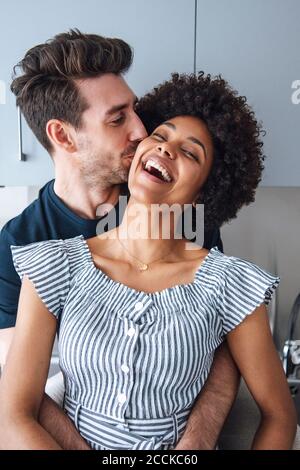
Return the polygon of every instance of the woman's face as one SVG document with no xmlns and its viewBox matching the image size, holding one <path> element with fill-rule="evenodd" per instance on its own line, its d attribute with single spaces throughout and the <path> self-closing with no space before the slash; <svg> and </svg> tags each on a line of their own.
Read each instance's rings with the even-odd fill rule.
<svg viewBox="0 0 300 470">
<path fill-rule="evenodd" d="M 196 200 L 203 185 L 208 177 L 213 161 L 213 146 L 210 134 L 205 123 L 196 117 L 188 116 L 177 116 L 163 123 L 158 127 L 146 138 L 140 143 L 137 149 L 130 169 L 128 183 L 129 189 L 132 196 L 137 201 L 148 204 L 152 203 L 159 204 L 166 203 L 170 205 L 177 203 L 182 204 L 190 204 Z"/>
</svg>

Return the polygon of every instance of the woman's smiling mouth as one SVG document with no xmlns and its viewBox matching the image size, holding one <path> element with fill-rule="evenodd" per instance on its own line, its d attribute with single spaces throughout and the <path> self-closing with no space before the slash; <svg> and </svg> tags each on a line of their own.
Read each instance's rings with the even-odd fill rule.
<svg viewBox="0 0 300 470">
<path fill-rule="evenodd" d="M 163 159 L 154 155 L 146 158 L 142 163 L 142 171 L 153 181 L 161 183 L 172 183 L 173 179 L 171 172 L 169 168 L 165 163 Z"/>
</svg>

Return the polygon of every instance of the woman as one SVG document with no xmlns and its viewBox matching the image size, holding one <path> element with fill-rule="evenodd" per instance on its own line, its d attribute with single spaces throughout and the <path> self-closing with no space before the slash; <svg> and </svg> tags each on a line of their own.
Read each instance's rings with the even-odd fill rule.
<svg viewBox="0 0 300 470">
<path fill-rule="evenodd" d="M 192 406 L 208 375 L 215 350 L 226 336 L 233 357 L 261 411 L 262 420 L 253 442 L 254 449 L 287 449 L 292 446 L 296 425 L 295 410 L 278 356 L 272 341 L 265 304 L 269 301 L 280 280 L 248 261 L 223 255 L 216 247 L 209 251 L 198 246 L 187 245 L 187 241 L 176 236 L 177 213 L 172 213 L 168 220 L 169 236 L 164 236 L 163 227 L 167 217 L 154 218 L 151 210 L 156 204 L 177 205 L 205 203 L 206 226 L 221 224 L 234 217 L 241 206 L 252 201 L 263 168 L 259 127 L 244 98 L 238 97 L 221 78 L 200 75 L 182 76 L 176 75 L 140 101 L 139 111 L 151 134 L 138 146 L 129 174 L 130 200 L 120 227 L 86 241 L 81 236 L 66 240 L 54 240 L 12 248 L 15 266 L 23 281 L 15 336 L 1 383 L 1 402 L 7 405 L 1 412 L 3 425 L 2 447 L 22 447 L 40 449 L 59 449 L 58 443 L 37 423 L 37 416 L 45 385 L 55 333 L 58 327 L 60 360 L 66 387 L 65 410 L 93 449 L 173 449 L 182 435 Z M 149 113 L 155 103 L 156 114 Z M 151 236 L 154 227 L 158 236 Z"/>
</svg>

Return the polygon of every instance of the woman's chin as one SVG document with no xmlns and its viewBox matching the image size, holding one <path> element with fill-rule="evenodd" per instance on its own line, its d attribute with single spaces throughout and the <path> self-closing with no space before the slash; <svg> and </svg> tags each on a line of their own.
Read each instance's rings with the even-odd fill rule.
<svg viewBox="0 0 300 470">
<path fill-rule="evenodd" d="M 145 204 L 143 205 L 157 204 L 168 203 L 168 201 L 164 199 L 164 195 L 153 192 L 150 192 L 149 189 L 139 188 L 131 187 L 133 188 L 129 188 L 131 197 L 136 203 Z"/>
</svg>

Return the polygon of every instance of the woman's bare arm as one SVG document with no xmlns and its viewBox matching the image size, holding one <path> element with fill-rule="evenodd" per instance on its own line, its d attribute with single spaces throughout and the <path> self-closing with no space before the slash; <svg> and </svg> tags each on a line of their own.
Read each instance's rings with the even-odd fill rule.
<svg viewBox="0 0 300 470">
<path fill-rule="evenodd" d="M 232 355 L 250 391 L 261 411 L 261 422 L 256 434 L 252 445 L 252 449 L 292 449 L 297 423 L 297 415 L 280 360 L 272 339 L 266 307 L 262 304 L 238 326 L 227 335 L 227 341 Z"/>
<path fill-rule="evenodd" d="M 57 442 L 38 424 L 38 415 L 45 388 L 56 329 L 56 319 L 47 309 L 37 294 L 31 281 L 25 276 L 23 280 L 20 296 L 16 327 L 14 335 L 0 383 L 0 423 L 1 427 L 0 442 L 0 449 L 61 449 Z"/>
<path fill-rule="evenodd" d="M 41 425 L 55 440 L 64 450 L 90 450 L 90 448 L 86 442 L 82 437 L 71 420 L 63 411 L 48 395 L 44 394 L 42 402 L 39 411 L 38 421 Z M 5 364 L 7 355 L 12 341 L 15 330 L 14 326 L 13 328 L 9 328 L 0 331 L 0 367 L 2 371 Z M 0 373 L 0 381 L 1 379 L 1 371 Z"/>
</svg>

